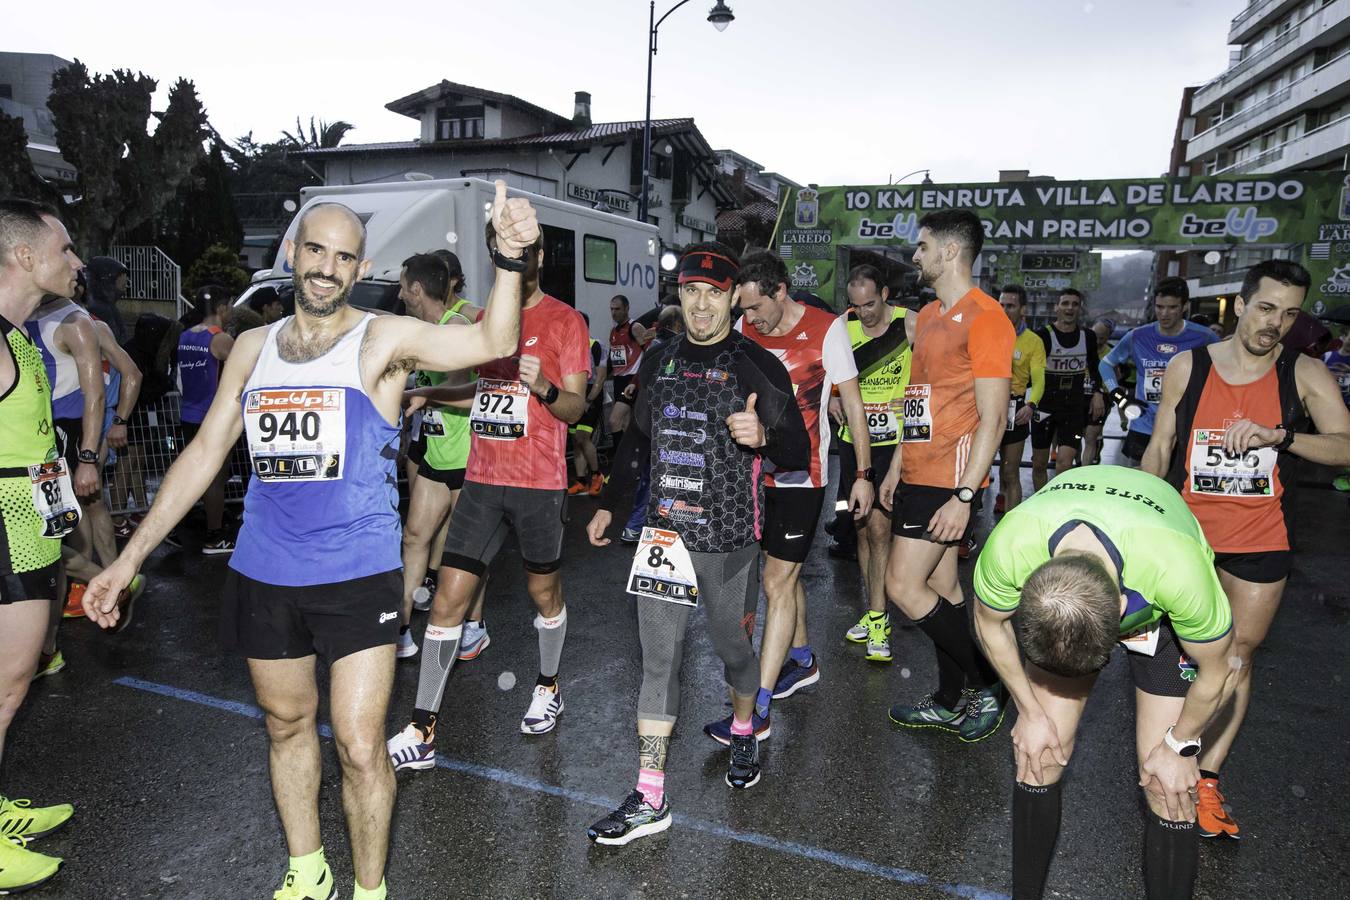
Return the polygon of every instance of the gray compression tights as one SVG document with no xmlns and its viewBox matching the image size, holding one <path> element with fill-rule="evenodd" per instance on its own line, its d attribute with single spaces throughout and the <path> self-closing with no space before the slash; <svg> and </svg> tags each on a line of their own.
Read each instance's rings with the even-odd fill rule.
<svg viewBox="0 0 1350 900">
<path fill-rule="evenodd" d="M 758 688 L 758 665 L 750 639 L 759 592 L 758 544 L 728 553 L 690 553 L 699 589 L 699 606 L 706 617 L 714 648 L 724 664 L 727 683 L 740 696 L 753 696 Z M 686 630 L 694 608 L 670 602 L 640 597 L 636 599 L 643 664 L 643 679 L 639 697 L 638 718 L 662 721 L 675 721 L 680 701 L 679 675 Z"/>
</svg>

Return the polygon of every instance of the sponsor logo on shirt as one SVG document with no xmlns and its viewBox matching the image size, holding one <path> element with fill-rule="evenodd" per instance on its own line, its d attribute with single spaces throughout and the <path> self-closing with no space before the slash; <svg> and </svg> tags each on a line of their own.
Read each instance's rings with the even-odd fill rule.
<svg viewBox="0 0 1350 900">
<path fill-rule="evenodd" d="M 703 507 L 687 503 L 682 500 L 663 499 L 658 502 L 658 516 L 676 522 L 699 524 L 707 524 L 707 518 L 703 515 L 705 511 Z"/>
<path fill-rule="evenodd" d="M 525 347 L 530 347 L 536 344 L 538 339 L 537 335 L 528 339 L 524 344 Z"/>
<path fill-rule="evenodd" d="M 704 483 L 702 479 L 673 475 L 663 475 L 660 480 L 659 486 L 662 488 L 698 492 L 702 492 Z"/>
<path fill-rule="evenodd" d="M 690 467 L 703 468 L 707 465 L 704 455 L 700 453 L 661 449 L 659 453 L 659 461 L 673 464 Z"/>
<path fill-rule="evenodd" d="M 706 434 L 702 431 L 688 431 L 676 429 L 661 429 L 660 434 L 664 436 L 688 438 L 694 440 L 696 444 L 702 445 L 707 439 Z"/>
<path fill-rule="evenodd" d="M 672 403 L 666 405 L 662 410 L 664 418 L 675 419 L 688 419 L 693 421 L 708 422 L 708 417 L 706 413 L 685 407 L 678 406 Z"/>
<path fill-rule="evenodd" d="M 958 313 L 953 316 L 951 320 L 956 323 L 960 323 L 962 321 L 963 313 Z"/>
<path fill-rule="evenodd" d="M 726 383 L 729 379 L 729 374 L 723 370 L 717 369 L 709 369 L 704 376 L 706 380 L 719 383 Z"/>
<path fill-rule="evenodd" d="M 1160 353 L 1170 354 L 1174 354 L 1178 352 L 1178 348 L 1177 345 L 1169 343 L 1157 344 L 1157 348 Z"/>
<path fill-rule="evenodd" d="M 805 341 L 809 339 L 807 333 L 803 331 L 796 336 L 795 340 L 800 341 Z"/>
</svg>

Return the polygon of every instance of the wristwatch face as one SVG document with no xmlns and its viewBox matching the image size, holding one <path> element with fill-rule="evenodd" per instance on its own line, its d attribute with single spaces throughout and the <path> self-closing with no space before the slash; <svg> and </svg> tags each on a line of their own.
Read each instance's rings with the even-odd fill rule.
<svg viewBox="0 0 1350 900">
<path fill-rule="evenodd" d="M 956 498 L 964 503 L 969 503 L 973 501 L 975 494 L 974 490 L 968 487 L 960 487 L 955 493 Z"/>
</svg>

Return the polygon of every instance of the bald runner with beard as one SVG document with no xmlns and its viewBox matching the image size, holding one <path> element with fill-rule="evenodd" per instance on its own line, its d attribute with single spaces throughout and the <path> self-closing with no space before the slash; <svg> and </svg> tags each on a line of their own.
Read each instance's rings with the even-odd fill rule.
<svg viewBox="0 0 1350 900">
<path fill-rule="evenodd" d="M 535 212 L 524 199 L 507 199 L 504 182 L 498 181 L 490 215 L 499 236 L 496 281 L 480 324 L 436 326 L 410 317 L 373 315 L 348 305 L 352 288 L 373 266 L 364 256 L 366 230 L 354 212 L 338 203 L 308 205 L 285 249 L 294 273 L 296 313 L 267 327 L 241 333 L 221 375 L 218 392 L 196 435 L 167 473 L 153 507 L 117 561 L 90 584 L 84 599 L 87 615 L 107 627 L 117 620 L 115 599 L 139 565 L 201 496 L 240 435 L 246 433 L 253 474 L 245 501 L 245 518 L 222 593 L 221 638 L 226 649 L 245 656 L 268 730 L 273 793 L 291 856 L 278 898 L 320 898 L 336 895 L 320 841 L 318 798 L 321 770 L 317 726 L 316 655 L 329 661 L 332 729 L 338 749 L 358 900 L 386 897 L 384 874 L 396 781 L 382 739 L 393 675 L 402 588 L 396 467 L 401 401 L 410 370 L 457 371 L 501 357 L 515 349 L 520 323 L 521 257 L 540 235 Z"/>
</svg>

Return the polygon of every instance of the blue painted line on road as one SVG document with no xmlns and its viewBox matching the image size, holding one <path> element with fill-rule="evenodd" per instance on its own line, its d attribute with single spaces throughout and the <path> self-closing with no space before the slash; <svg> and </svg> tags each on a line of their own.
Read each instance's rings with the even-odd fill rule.
<svg viewBox="0 0 1350 900">
<path fill-rule="evenodd" d="M 677 814 L 672 817 L 678 826 L 720 838 L 762 848 L 911 886 L 926 886 L 946 894 L 971 900 L 1008 900 L 1008 895 L 971 885 L 937 881 L 923 873 L 899 867 L 884 865 L 853 856 L 753 832 L 739 831 L 711 822 Z M 614 806 L 613 799 L 545 783 L 534 778 L 506 770 L 451 758 L 437 753 L 437 767 L 458 773 L 607 810 Z M 115 679 L 115 684 L 219 710 L 259 721 L 263 719 L 263 712 L 254 705 L 224 699 L 194 691 L 131 677 Z M 319 732 L 325 739 L 333 736 L 328 725 L 319 725 Z"/>
</svg>

